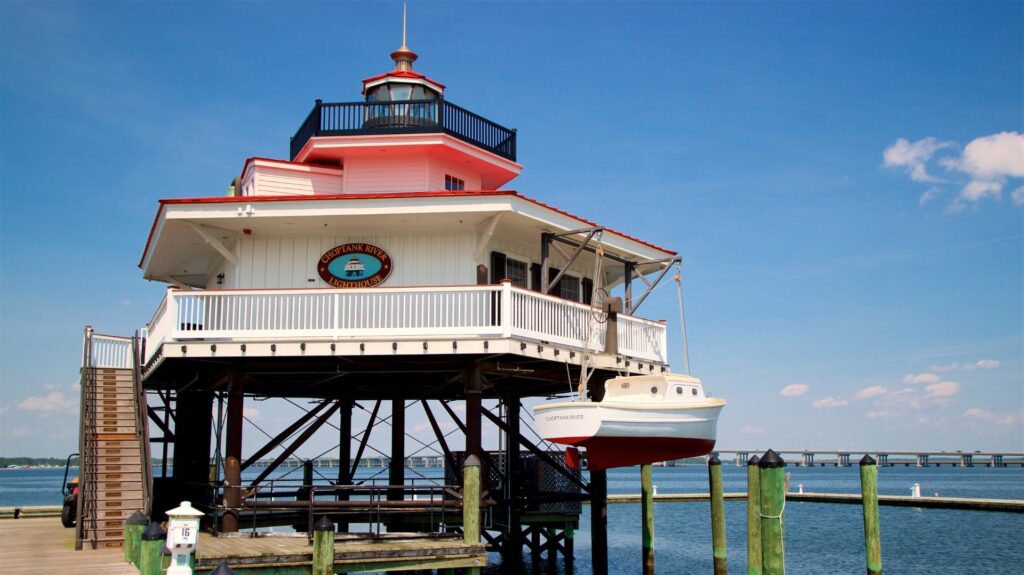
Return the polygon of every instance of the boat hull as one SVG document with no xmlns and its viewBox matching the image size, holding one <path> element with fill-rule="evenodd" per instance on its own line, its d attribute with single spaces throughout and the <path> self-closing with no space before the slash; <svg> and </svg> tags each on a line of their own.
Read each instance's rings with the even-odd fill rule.
<svg viewBox="0 0 1024 575">
<path fill-rule="evenodd" d="M 602 403 L 577 402 L 538 406 L 535 419 L 538 433 L 548 441 L 586 448 L 588 468 L 596 470 L 637 465 L 704 455 L 711 452 L 715 446 L 717 418 L 724 402 L 709 402 L 709 404 L 651 410 L 648 406 L 642 408 L 625 405 L 610 405 Z"/>
</svg>

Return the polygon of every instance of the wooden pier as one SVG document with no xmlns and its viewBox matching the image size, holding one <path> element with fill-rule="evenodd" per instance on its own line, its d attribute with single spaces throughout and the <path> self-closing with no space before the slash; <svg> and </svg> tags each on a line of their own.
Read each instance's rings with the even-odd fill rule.
<svg viewBox="0 0 1024 575">
<path fill-rule="evenodd" d="M 29 575 L 67 573 L 73 572 L 77 575 L 138 575 L 138 569 L 125 563 L 122 549 L 91 549 L 75 550 L 75 530 L 62 527 L 59 517 L 30 517 L 23 515 L 19 520 L 0 520 L 0 571 L 6 575 Z"/>
</svg>

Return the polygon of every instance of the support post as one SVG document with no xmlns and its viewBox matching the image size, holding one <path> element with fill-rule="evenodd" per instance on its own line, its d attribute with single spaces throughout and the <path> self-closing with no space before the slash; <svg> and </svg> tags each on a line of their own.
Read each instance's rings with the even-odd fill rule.
<svg viewBox="0 0 1024 575">
<path fill-rule="evenodd" d="M 727 553 L 724 506 L 724 493 L 722 475 L 721 462 L 717 454 L 712 454 L 708 462 L 712 527 L 714 575 L 727 575 Z"/>
<path fill-rule="evenodd" d="M 466 422 L 466 450 L 468 454 L 476 455 L 479 459 L 482 455 L 481 441 L 482 413 L 481 401 L 482 393 L 481 388 L 482 378 L 480 365 L 472 361 L 465 370 Z"/>
<path fill-rule="evenodd" d="M 524 542 L 522 532 L 520 453 L 520 398 L 513 393 L 509 393 L 505 398 L 507 424 L 505 448 L 506 476 L 507 491 L 506 495 L 509 513 L 508 522 L 508 536 L 503 546 L 503 568 L 520 569 L 522 562 L 522 554 Z"/>
<path fill-rule="evenodd" d="M 467 457 L 463 465 L 463 526 L 464 542 L 468 544 L 479 544 L 481 535 L 480 520 L 480 460 L 477 455 L 470 453 Z M 479 575 L 480 571 L 479 567 L 474 567 L 467 570 L 470 575 Z"/>
<path fill-rule="evenodd" d="M 747 575 L 762 575 L 761 521 L 760 514 L 760 487 L 758 463 L 760 458 L 756 455 L 750 457 L 747 464 Z"/>
<path fill-rule="evenodd" d="M 389 466 L 389 485 L 394 487 L 388 490 L 387 499 L 399 501 L 404 499 L 405 467 L 405 401 L 403 397 L 399 396 L 392 399 L 391 432 L 391 458 Z"/>
<path fill-rule="evenodd" d="M 867 575 L 882 575 L 882 570 L 878 508 L 877 477 L 877 468 L 876 461 L 867 454 L 860 461 L 860 476 L 862 496 Z"/>
<path fill-rule="evenodd" d="M 619 350 L 617 332 L 617 315 L 623 311 L 622 300 L 617 297 L 607 297 L 604 303 L 604 310 L 607 314 L 607 319 L 605 323 L 605 330 L 606 334 L 604 352 L 612 354 L 617 354 Z"/>
<path fill-rule="evenodd" d="M 335 526 L 327 517 L 323 517 L 314 525 L 314 532 L 312 562 L 312 575 L 334 575 L 335 546 Z"/>
<path fill-rule="evenodd" d="M 642 464 L 641 468 L 642 516 L 642 552 L 643 566 L 642 571 L 644 575 L 654 575 L 655 571 L 654 552 L 654 505 L 652 468 L 651 464 Z"/>
<path fill-rule="evenodd" d="M 124 559 L 126 563 L 138 565 L 139 561 L 139 553 L 142 533 L 149 524 L 149 520 L 141 511 L 137 510 L 126 520 L 124 532 L 125 541 L 124 544 Z"/>
<path fill-rule="evenodd" d="M 591 531 L 592 575 L 608 575 L 607 496 L 607 471 L 594 469 L 590 471 Z M 597 403 L 604 398 L 606 380 L 601 378 L 591 378 L 588 382 L 591 399 Z"/>
<path fill-rule="evenodd" d="M 222 523 L 222 531 L 227 532 L 237 532 L 239 525 L 239 511 L 241 500 L 241 471 L 244 394 L 244 373 L 240 368 L 236 367 L 231 370 L 228 393 L 226 452 L 225 463 L 225 511 Z"/>
<path fill-rule="evenodd" d="M 783 514 L 785 506 L 785 462 L 777 453 L 770 449 L 759 459 L 760 507 L 762 562 L 763 575 L 785 575 L 784 544 L 784 521 Z"/>
<path fill-rule="evenodd" d="M 340 407 L 339 428 L 338 475 L 337 484 L 342 486 L 351 484 L 350 468 L 351 462 L 351 438 L 353 399 L 344 398 L 339 400 Z M 337 500 L 346 502 L 349 498 L 349 492 L 345 490 L 337 490 Z M 340 520 L 337 527 L 339 532 L 348 532 L 348 521 Z"/>
<path fill-rule="evenodd" d="M 160 575 L 162 564 L 162 552 L 166 537 L 166 533 L 157 522 L 153 522 L 149 526 L 141 535 L 139 562 L 138 564 L 140 575 Z"/>
</svg>

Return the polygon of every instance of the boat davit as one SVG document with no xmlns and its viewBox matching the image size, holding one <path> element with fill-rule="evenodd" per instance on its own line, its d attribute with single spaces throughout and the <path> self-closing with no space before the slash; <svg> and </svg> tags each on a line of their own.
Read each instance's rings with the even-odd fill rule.
<svg viewBox="0 0 1024 575">
<path fill-rule="evenodd" d="M 574 401 L 542 404 L 533 408 L 538 435 L 549 441 L 587 449 L 587 468 L 596 470 L 636 465 L 709 454 L 715 446 L 717 418 L 726 401 L 707 396 L 699 379 L 687 375 L 660 374 L 637 376 L 625 376 L 609 379 L 605 384 L 605 392 L 602 401 Z"/>
</svg>

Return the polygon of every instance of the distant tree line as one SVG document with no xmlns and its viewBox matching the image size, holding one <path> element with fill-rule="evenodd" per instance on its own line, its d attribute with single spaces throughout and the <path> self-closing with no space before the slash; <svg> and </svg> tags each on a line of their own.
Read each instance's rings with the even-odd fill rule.
<svg viewBox="0 0 1024 575">
<path fill-rule="evenodd" d="M 20 457 L 0 457 L 0 467 L 7 467 L 12 465 L 17 466 L 63 466 L 67 458 L 42 458 Z"/>
</svg>

